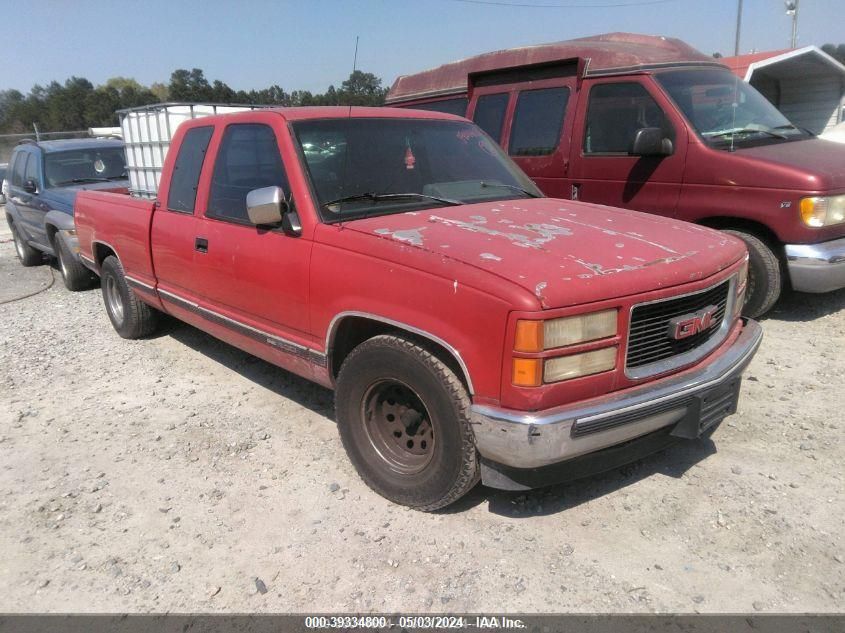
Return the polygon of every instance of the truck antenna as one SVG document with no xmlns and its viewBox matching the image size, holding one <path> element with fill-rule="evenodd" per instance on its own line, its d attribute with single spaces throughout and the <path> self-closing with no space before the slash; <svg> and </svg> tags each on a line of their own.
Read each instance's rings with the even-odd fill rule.
<svg viewBox="0 0 845 633">
<path fill-rule="evenodd" d="M 40 135 L 37 124 L 33 121 L 33 126 L 35 134 L 36 140 L 36 142 L 40 142 Z"/>
</svg>

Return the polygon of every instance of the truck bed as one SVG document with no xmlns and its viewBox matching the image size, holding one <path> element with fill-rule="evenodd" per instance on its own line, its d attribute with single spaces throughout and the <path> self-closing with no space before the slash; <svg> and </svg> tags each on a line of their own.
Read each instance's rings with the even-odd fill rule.
<svg viewBox="0 0 845 633">
<path fill-rule="evenodd" d="M 92 191 L 83 191 L 77 196 L 74 212 L 76 228 L 80 247 L 80 255 L 87 265 L 98 273 L 103 260 L 110 253 L 115 254 L 123 266 L 137 280 L 154 288 L 156 281 L 151 257 L 150 240 L 150 231 L 155 201 L 132 197 L 126 194 Z"/>
</svg>

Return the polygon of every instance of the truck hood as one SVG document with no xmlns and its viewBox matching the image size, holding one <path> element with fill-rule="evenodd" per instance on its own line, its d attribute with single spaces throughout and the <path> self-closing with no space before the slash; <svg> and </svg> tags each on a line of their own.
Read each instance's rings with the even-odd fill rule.
<svg viewBox="0 0 845 633">
<path fill-rule="evenodd" d="M 117 180 L 119 181 L 87 183 L 71 186 L 45 189 L 40 198 L 49 205 L 51 209 L 68 213 L 72 213 L 75 199 L 78 192 L 84 190 L 113 191 L 123 191 L 127 189 L 129 185 L 129 180 Z"/>
<path fill-rule="evenodd" d="M 812 138 L 804 140 L 785 143 L 778 143 L 737 150 L 737 155 L 754 158 L 774 166 L 788 168 L 792 171 L 808 175 L 807 181 L 802 181 L 801 186 L 824 191 L 838 191 L 845 190 L 845 145 L 820 138 Z"/>
<path fill-rule="evenodd" d="M 345 224 L 345 228 L 394 242 L 396 260 L 400 262 L 403 250 L 412 247 L 480 269 L 521 287 L 535 295 L 543 308 L 561 307 L 644 292 L 706 278 L 728 267 L 744 255 L 745 247 L 740 241 L 722 233 L 692 224 L 638 212 L 579 202 L 542 198 L 479 203 L 356 220 Z"/>
</svg>

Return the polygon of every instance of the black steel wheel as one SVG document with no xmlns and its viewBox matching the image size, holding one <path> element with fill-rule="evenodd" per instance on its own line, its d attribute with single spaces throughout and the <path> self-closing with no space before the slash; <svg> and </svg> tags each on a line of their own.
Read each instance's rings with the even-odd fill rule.
<svg viewBox="0 0 845 633">
<path fill-rule="evenodd" d="M 343 362 L 338 376 L 335 397 L 336 416 L 342 441 L 351 461 L 364 481 L 375 491 L 394 502 L 421 510 L 432 511 L 449 505 L 467 493 L 479 481 L 479 468 L 469 411 L 470 400 L 464 385 L 447 364 L 419 344 L 400 335 L 380 335 L 366 341 L 355 348 Z"/>
</svg>

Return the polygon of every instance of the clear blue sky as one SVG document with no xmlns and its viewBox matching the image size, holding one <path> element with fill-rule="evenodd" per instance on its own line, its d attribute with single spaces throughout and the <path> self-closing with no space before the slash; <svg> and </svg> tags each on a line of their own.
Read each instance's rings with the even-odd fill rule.
<svg viewBox="0 0 845 633">
<path fill-rule="evenodd" d="M 351 70 L 355 35 L 360 35 L 358 68 L 379 75 L 387 86 L 398 76 L 485 51 L 562 40 L 610 31 L 627 31 L 678 37 L 707 53 L 733 53 L 737 0 L 670 0 L 662 4 L 615 8 L 595 8 L 598 4 L 633 3 L 639 0 L 497 0 L 522 4 L 593 5 L 588 8 L 539 8 L 492 6 L 451 0 L 303 0 L 297 1 L 225 0 L 0 0 L 0 13 L 8 23 L 3 33 L 3 58 L 0 89 L 15 88 L 27 92 L 33 85 L 80 75 L 98 84 L 115 75 L 132 77 L 145 84 L 167 80 L 175 68 L 201 67 L 209 79 L 221 79 L 235 89 L 261 88 L 275 83 L 287 90 L 302 89 L 320 92 L 346 78 Z M 788 48 L 791 25 L 781 0 L 744 0 L 741 52 Z M 801 0 L 799 19 L 799 45 L 845 42 L 845 0 Z"/>
</svg>

